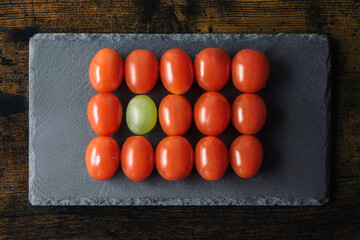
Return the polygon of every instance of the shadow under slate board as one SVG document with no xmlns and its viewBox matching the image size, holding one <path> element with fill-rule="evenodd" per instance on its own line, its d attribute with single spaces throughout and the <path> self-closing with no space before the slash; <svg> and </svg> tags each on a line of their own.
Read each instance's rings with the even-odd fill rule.
<svg viewBox="0 0 360 240">
<path fill-rule="evenodd" d="M 329 122 L 330 118 L 329 105 L 330 88 L 329 83 L 330 65 L 328 40 L 324 35 L 308 34 L 281 34 L 275 35 L 253 34 L 64 34 L 37 34 L 30 39 L 29 86 L 30 90 L 29 119 L 30 124 L 29 147 L 29 199 L 32 205 L 321 205 L 328 202 L 329 164 Z M 126 178 L 120 167 L 114 177 L 106 181 L 96 181 L 91 178 L 86 169 L 84 156 L 87 145 L 96 135 L 91 128 L 87 119 L 87 103 L 96 92 L 90 84 L 88 73 L 89 64 L 96 52 L 103 48 L 111 48 L 117 50 L 124 60 L 130 52 L 138 48 L 151 50 L 160 60 L 163 53 L 170 48 L 183 48 L 193 60 L 196 54 L 206 47 L 215 47 L 222 48 L 228 52 L 231 58 L 241 49 L 248 48 L 262 51 L 268 56 L 271 66 L 271 73 L 266 87 L 258 93 L 265 100 L 268 110 L 268 118 L 264 127 L 258 135 L 264 146 L 264 160 L 262 168 L 257 175 L 249 179 L 243 179 L 237 176 L 230 167 L 223 178 L 213 182 L 202 179 L 194 167 L 190 176 L 180 181 L 167 181 L 161 178 L 155 169 L 147 180 L 140 182 L 134 182 Z M 119 89 L 114 92 L 120 99 L 125 110 L 129 101 L 134 95 L 123 81 Z M 152 143 L 155 150 L 157 143 L 166 136 L 158 123 L 154 129 L 144 136 Z M 158 106 L 163 97 L 168 94 L 159 79 L 154 89 L 148 94 Z M 220 92 L 232 103 L 240 93 L 229 78 L 228 84 Z M 120 128 L 114 137 L 121 146 L 128 136 L 134 135 L 128 130 L 124 117 Z M 231 124 L 220 137 L 228 147 L 239 134 Z M 185 96 L 193 106 L 203 91 L 194 80 L 192 88 Z M 203 137 L 193 123 L 185 136 L 194 147 L 199 139 Z"/>
</svg>

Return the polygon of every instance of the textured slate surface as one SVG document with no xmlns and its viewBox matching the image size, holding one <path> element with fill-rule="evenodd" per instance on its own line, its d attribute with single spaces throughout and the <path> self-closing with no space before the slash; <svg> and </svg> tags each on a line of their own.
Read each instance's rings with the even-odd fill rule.
<svg viewBox="0 0 360 240">
<path fill-rule="evenodd" d="M 330 66 L 328 39 L 322 35 L 301 35 L 289 34 L 267 35 L 250 34 L 236 35 L 208 34 L 156 34 L 152 35 L 136 34 L 36 34 L 30 41 L 29 78 L 29 200 L 32 205 L 322 205 L 328 201 L 329 164 L 329 108 L 330 84 L 329 80 Z M 264 99 L 268 107 L 268 118 L 265 127 L 258 135 L 264 146 L 264 163 L 259 173 L 251 179 L 242 179 L 236 176 L 230 168 L 222 179 L 214 182 L 203 181 L 194 168 L 191 175 L 182 181 L 170 182 L 163 180 L 155 170 L 149 178 L 142 182 L 133 182 L 125 177 L 120 169 L 111 180 L 100 182 L 91 179 L 87 173 L 84 158 L 86 147 L 90 140 L 96 136 L 88 123 L 86 113 L 87 102 L 96 92 L 92 87 L 88 79 L 88 67 L 92 58 L 97 51 L 105 47 L 116 49 L 124 59 L 133 50 L 140 48 L 151 50 L 159 59 L 167 49 L 177 47 L 185 49 L 193 60 L 196 53 L 207 47 L 219 47 L 225 49 L 232 58 L 242 48 L 250 48 L 262 51 L 269 57 L 271 64 L 271 73 L 267 87 L 259 93 Z M 121 100 L 125 109 L 129 100 L 134 96 L 123 82 L 115 93 Z M 148 95 L 158 104 L 167 93 L 159 80 L 157 85 Z M 154 130 L 146 135 L 155 148 L 157 144 L 165 136 L 158 123 Z M 220 137 L 228 146 L 240 134 L 230 125 Z M 230 81 L 221 92 L 227 97 L 231 104 L 239 93 Z M 121 127 L 114 137 L 121 145 L 127 137 L 132 135 L 127 128 L 124 118 Z M 194 81 L 192 89 L 185 95 L 193 105 L 203 92 Z M 194 145 L 202 137 L 193 124 L 185 137 Z"/>
</svg>

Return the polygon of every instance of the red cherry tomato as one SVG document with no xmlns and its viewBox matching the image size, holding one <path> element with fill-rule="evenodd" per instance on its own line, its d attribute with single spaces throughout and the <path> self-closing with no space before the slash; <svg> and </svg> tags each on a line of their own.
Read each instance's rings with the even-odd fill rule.
<svg viewBox="0 0 360 240">
<path fill-rule="evenodd" d="M 206 48 L 199 53 L 196 57 L 194 63 L 195 75 L 197 82 L 201 88 L 207 91 L 217 91 L 223 88 L 226 84 L 229 78 L 231 64 L 231 60 L 227 52 L 220 48 Z"/>
<path fill-rule="evenodd" d="M 171 136 L 176 135 L 184 135 L 188 130 L 191 124 L 192 118 L 192 108 L 189 102 L 185 97 L 178 95 L 167 95 L 161 102 L 159 108 L 159 121 L 162 128 L 166 134 Z"/>
<path fill-rule="evenodd" d="M 261 97 L 257 95 L 253 94 L 242 94 L 236 98 L 232 106 L 231 111 L 231 118 L 232 122 L 235 127 L 240 133 L 247 134 L 255 134 L 261 130 L 265 123 L 267 115 L 267 109 L 265 103 Z"/>
<path fill-rule="evenodd" d="M 165 88 L 170 92 L 176 94 L 183 94 L 187 92 L 190 88 L 193 82 L 194 76 L 193 64 L 190 58 L 186 52 L 181 49 L 175 48 L 166 51 L 163 55 L 160 61 L 160 73 L 161 79 Z"/>
<path fill-rule="evenodd" d="M 154 151 L 151 144 L 145 137 L 139 136 L 134 136 L 127 138 L 122 148 L 121 153 L 121 165 L 124 172 L 126 176 L 130 179 L 134 181 L 141 181 L 147 178 L 151 173 L 153 169 L 154 165 Z"/>
<path fill-rule="evenodd" d="M 217 180 L 223 177 L 228 167 L 229 161 L 228 156 L 228 152 L 227 148 L 223 142 L 219 138 L 211 136 L 208 136 L 201 139 L 198 143 L 195 150 L 195 164 L 197 169 L 199 173 L 204 179 L 209 180 Z"/>
<path fill-rule="evenodd" d="M 199 131 L 206 135 L 216 136 L 220 134 L 225 130 L 228 125 L 230 121 L 230 105 L 226 98 L 221 94 L 217 92 L 206 92 L 199 98 L 195 105 L 194 110 L 194 120 L 197 127 Z"/>
<path fill-rule="evenodd" d="M 156 166 L 157 170 L 162 177 L 167 180 L 180 180 L 188 176 L 193 168 L 194 162 L 194 153 L 193 149 L 191 145 L 184 137 L 180 136 L 170 136 L 165 138 L 158 144 L 155 155 L 156 161 Z"/>
<path fill-rule="evenodd" d="M 133 92 L 137 94 L 143 94 L 148 92 L 152 90 L 156 83 L 158 78 L 159 72 L 159 64 L 157 59 L 153 53 L 147 50 L 142 49 L 138 49 L 130 53 L 126 59 L 125 64 L 125 80 L 129 89 Z"/>
<path fill-rule="evenodd" d="M 262 164 L 263 158 L 263 148 L 261 142 L 255 137 L 251 135 L 242 135 L 235 139 L 232 144 L 229 151 L 230 155 L 230 163 L 233 169 L 237 175 L 243 178 L 249 178 L 255 175 L 259 170 Z"/>
<path fill-rule="evenodd" d="M 237 53 L 233 59 L 231 71 L 232 71 L 232 79 L 234 84 L 237 89 L 243 92 L 248 93 L 253 93 L 258 91 L 264 88 L 269 76 L 270 70 L 270 66 L 269 61 L 265 54 L 256 50 L 244 49 Z"/>
<path fill-rule="evenodd" d="M 90 99 L 87 109 L 87 113 L 89 122 L 94 131 L 98 134 L 102 136 L 108 136 L 114 134 L 118 129 L 121 123 L 122 119 L 123 112 L 121 103 L 119 99 L 115 95 L 111 93 L 98 93 Z"/>
<path fill-rule="evenodd" d="M 120 149 L 118 144 L 113 138 L 105 136 L 100 136 L 93 139 L 92 140 L 87 147 L 85 156 L 86 166 L 90 176 L 96 180 L 106 180 L 110 178 L 114 175 L 117 170 L 119 164 L 120 158 Z"/>
<path fill-rule="evenodd" d="M 122 81 L 123 75 L 123 62 L 121 57 L 119 53 L 112 49 L 104 48 L 97 52 L 90 63 L 89 74 L 90 81 L 92 85 L 97 91 L 102 92 L 112 92 L 116 90 L 120 85 Z"/>
</svg>

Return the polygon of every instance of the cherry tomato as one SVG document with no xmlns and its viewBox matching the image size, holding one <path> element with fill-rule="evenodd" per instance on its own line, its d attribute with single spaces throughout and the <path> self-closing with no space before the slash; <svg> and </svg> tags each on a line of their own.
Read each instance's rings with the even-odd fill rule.
<svg viewBox="0 0 360 240">
<path fill-rule="evenodd" d="M 125 80 L 129 89 L 133 92 L 137 94 L 143 94 L 148 92 L 152 90 L 156 83 L 158 78 L 159 72 L 159 63 L 157 59 L 153 53 L 147 50 L 142 49 L 138 49 L 130 53 L 126 59 L 125 64 Z"/>
<path fill-rule="evenodd" d="M 229 165 L 228 152 L 227 148 L 223 142 L 219 138 L 211 136 L 208 136 L 203 138 L 197 143 L 195 151 L 195 165 L 199 173 L 204 179 L 212 181 L 213 180 L 217 180 L 223 177 Z"/>
<path fill-rule="evenodd" d="M 261 130 L 265 123 L 267 115 L 267 109 L 265 103 L 261 97 L 257 95 L 253 94 L 242 94 L 236 98 L 232 106 L 231 111 L 231 118 L 232 122 L 235 127 L 240 133 L 247 134 L 255 134 Z"/>
<path fill-rule="evenodd" d="M 207 91 L 217 91 L 223 88 L 226 84 L 229 78 L 231 65 L 231 60 L 227 52 L 220 48 L 206 48 L 199 53 L 196 57 L 194 63 L 195 75 L 197 82 L 201 88 Z"/>
<path fill-rule="evenodd" d="M 263 158 L 263 148 L 261 142 L 255 137 L 251 135 L 242 135 L 235 139 L 232 144 L 229 151 L 230 159 L 230 163 L 233 169 L 237 175 L 243 178 L 249 178 L 255 175 L 259 170 L 262 164 Z"/>
<path fill-rule="evenodd" d="M 116 90 L 120 85 L 122 81 L 123 75 L 123 62 L 121 57 L 119 53 L 112 49 L 104 48 L 97 52 L 90 63 L 89 74 L 90 81 L 92 85 L 97 91 L 102 92 L 112 92 Z"/>
<path fill-rule="evenodd" d="M 87 111 L 88 119 L 91 126 L 96 133 L 102 136 L 108 136 L 114 134 L 118 129 L 121 123 L 123 114 L 122 106 L 120 101 L 114 94 L 110 93 L 98 93 L 91 98 L 88 104 Z"/>
<path fill-rule="evenodd" d="M 157 121 L 157 109 L 155 104 L 151 98 L 145 95 L 137 95 L 129 102 L 127 107 L 126 114 L 126 120 L 128 127 L 133 133 L 143 135 L 141 134 L 145 134 L 153 129 Z"/>
<path fill-rule="evenodd" d="M 110 178 L 114 175 L 117 170 L 119 164 L 120 158 L 120 149 L 118 144 L 113 138 L 105 136 L 100 136 L 93 139 L 92 140 L 87 147 L 85 156 L 86 166 L 90 176 L 96 180 L 106 180 Z"/>
<path fill-rule="evenodd" d="M 121 165 L 124 172 L 126 176 L 130 179 L 134 181 L 141 181 L 147 178 L 151 173 L 153 169 L 154 165 L 154 151 L 151 144 L 145 137 L 139 136 L 134 136 L 127 138 L 122 148 L 121 153 Z"/>
<path fill-rule="evenodd" d="M 194 162 L 194 153 L 193 149 L 191 145 L 184 137 L 180 136 L 170 136 L 163 139 L 157 146 L 155 155 L 156 161 L 156 166 L 157 170 L 162 177 L 167 180 L 180 180 L 188 176 L 193 168 Z"/>
<path fill-rule="evenodd" d="M 175 48 L 166 51 L 163 55 L 160 61 L 160 73 L 161 79 L 165 88 L 170 92 L 176 94 L 183 94 L 187 92 L 190 88 L 193 82 L 194 76 L 193 64 L 190 58 L 186 52 L 181 49 Z"/>
<path fill-rule="evenodd" d="M 174 135 L 184 135 L 188 130 L 191 124 L 192 118 L 192 108 L 189 102 L 185 97 L 178 95 L 167 95 L 161 102 L 159 108 L 159 121 L 162 128 L 166 134 L 171 136 Z"/>
<path fill-rule="evenodd" d="M 270 66 L 269 61 L 265 54 L 255 50 L 245 49 L 238 52 L 233 59 L 231 71 L 232 71 L 232 79 L 234 84 L 237 89 L 243 92 L 248 93 L 254 93 L 264 88 L 269 76 L 270 70 Z"/>
<path fill-rule="evenodd" d="M 197 101 L 194 108 L 194 120 L 197 127 L 199 131 L 206 135 L 216 136 L 220 134 L 225 130 L 228 125 L 230 121 L 230 105 L 226 98 L 221 94 L 217 92 L 207 92 L 200 96 L 200 97 Z"/>
</svg>

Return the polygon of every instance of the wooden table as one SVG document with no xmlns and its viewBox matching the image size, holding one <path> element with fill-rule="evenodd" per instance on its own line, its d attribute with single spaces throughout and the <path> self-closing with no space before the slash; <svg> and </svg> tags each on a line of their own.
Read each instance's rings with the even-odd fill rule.
<svg viewBox="0 0 360 240">
<path fill-rule="evenodd" d="M 120 237 L 143 238 L 197 238 L 202 237 L 259 239 L 290 239 L 329 238 L 360 239 L 360 233 L 360 30 L 360 1 L 276 1 L 224 1 L 220 3 L 206 1 L 198 2 L 177 0 L 173 1 L 149 1 L 135 0 L 127 2 L 120 1 L 80 0 L 57 1 L 19 0 L 1 0 L 0 5 L 0 239 L 55 238 L 116 238 Z M 333 69 L 332 140 L 332 150 L 330 204 L 320 207 L 32 207 L 28 201 L 28 39 L 37 32 L 140 33 L 324 33 L 331 39 L 331 45 Z"/>
</svg>

